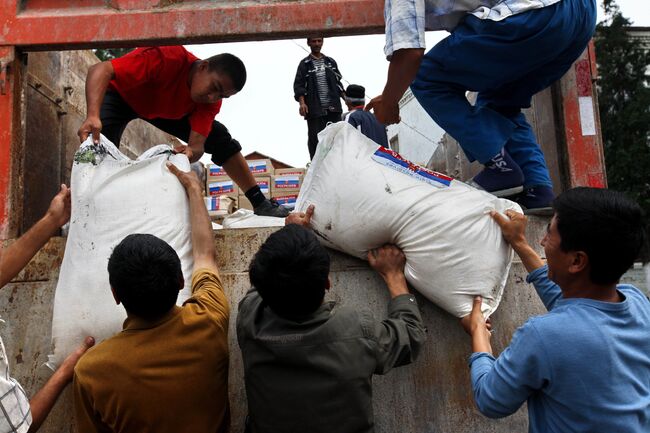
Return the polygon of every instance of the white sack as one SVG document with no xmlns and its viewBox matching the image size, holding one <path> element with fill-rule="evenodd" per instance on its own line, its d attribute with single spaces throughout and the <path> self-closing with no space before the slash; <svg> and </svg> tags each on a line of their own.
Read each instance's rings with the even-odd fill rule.
<svg viewBox="0 0 650 433">
<path fill-rule="evenodd" d="M 487 212 L 493 209 L 502 212 L 509 208 L 521 212 L 521 208 L 515 203 L 492 195 L 430 171 L 418 176 L 413 170 L 419 167 L 402 162 L 390 151 L 373 155 L 381 148 L 344 121 L 329 126 L 319 134 L 319 144 L 296 205 L 296 210 L 304 212 L 311 203 L 315 205 L 312 227 L 325 245 L 360 258 L 365 259 L 369 250 L 387 243 L 394 243 L 403 250 L 407 261 L 405 271 L 408 282 L 428 299 L 459 318 L 470 313 L 474 295 L 482 295 L 484 313 L 490 315 L 499 304 L 514 252 L 503 239 L 500 229 Z"/>
<path fill-rule="evenodd" d="M 146 233 L 155 235 L 170 244 L 180 256 L 185 285 L 178 298 L 179 305 L 189 297 L 191 272 L 193 265 L 189 209 L 186 193 L 176 176 L 169 172 L 165 164 L 168 159 L 185 172 L 190 170 L 189 161 L 184 155 L 170 155 L 171 146 L 160 145 L 150 149 L 134 162 L 123 154 L 102 135 L 99 150 L 95 151 L 90 138 L 84 142 L 75 156 L 71 177 L 72 211 L 66 247 L 55 295 L 52 330 L 53 353 L 47 365 L 54 368 L 89 334 L 98 342 L 120 331 L 126 315 L 123 305 L 116 305 L 111 292 L 107 269 L 108 259 L 114 247 L 126 236 L 133 233 Z"/>
<path fill-rule="evenodd" d="M 266 216 L 257 216 L 253 211 L 246 209 L 240 209 L 235 212 L 225 217 L 223 221 L 223 228 L 245 228 L 268 227 L 277 227 L 285 225 L 285 219 L 276 217 Z"/>
</svg>

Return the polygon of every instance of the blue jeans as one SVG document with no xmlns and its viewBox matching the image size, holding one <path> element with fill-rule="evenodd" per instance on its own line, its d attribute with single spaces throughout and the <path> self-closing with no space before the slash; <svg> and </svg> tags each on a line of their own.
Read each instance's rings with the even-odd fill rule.
<svg viewBox="0 0 650 433">
<path fill-rule="evenodd" d="M 436 123 L 457 140 L 470 161 L 485 163 L 497 154 L 504 147 L 525 174 L 524 186 L 552 185 L 543 155 L 532 130 L 520 109 L 530 107 L 532 96 L 562 77 L 584 50 L 593 34 L 596 20 L 596 0 L 563 0 L 553 5 L 511 16 L 501 21 L 481 20 L 469 14 L 450 35 L 432 48 L 424 57 L 416 78 L 411 87 L 415 97 Z M 465 96 L 467 90 L 479 93 L 476 106 L 470 105 Z"/>
</svg>

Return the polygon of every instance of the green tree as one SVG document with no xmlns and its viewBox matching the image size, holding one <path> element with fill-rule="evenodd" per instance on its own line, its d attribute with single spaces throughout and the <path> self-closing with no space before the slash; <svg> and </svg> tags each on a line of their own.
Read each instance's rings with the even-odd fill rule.
<svg viewBox="0 0 650 433">
<path fill-rule="evenodd" d="M 97 49 L 93 50 L 95 54 L 101 61 L 105 61 L 120 57 L 128 53 L 135 48 L 107 48 L 105 49 Z"/>
<path fill-rule="evenodd" d="M 610 188 L 625 192 L 645 209 L 646 215 L 650 217 L 650 95 L 649 78 L 646 73 L 650 60 L 650 52 L 644 51 L 641 41 L 629 36 L 630 21 L 622 15 L 618 6 L 614 0 L 603 0 L 603 6 L 606 18 L 597 25 L 595 37 L 596 57 L 600 79 L 597 86 L 608 183 Z"/>
</svg>

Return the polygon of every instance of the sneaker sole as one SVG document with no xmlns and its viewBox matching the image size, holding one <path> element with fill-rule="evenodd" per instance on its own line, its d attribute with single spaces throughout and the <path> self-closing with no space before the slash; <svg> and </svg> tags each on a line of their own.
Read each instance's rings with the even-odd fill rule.
<svg viewBox="0 0 650 433">
<path fill-rule="evenodd" d="M 539 216 L 553 216 L 554 212 L 552 207 L 541 207 L 543 208 L 524 209 L 524 214 L 526 215 Z"/>
<path fill-rule="evenodd" d="M 524 188 L 521 186 L 494 191 L 487 191 L 474 181 L 471 181 L 467 183 L 473 187 L 480 190 L 485 191 L 497 197 L 502 198 L 510 197 L 518 194 L 522 192 Z"/>
</svg>

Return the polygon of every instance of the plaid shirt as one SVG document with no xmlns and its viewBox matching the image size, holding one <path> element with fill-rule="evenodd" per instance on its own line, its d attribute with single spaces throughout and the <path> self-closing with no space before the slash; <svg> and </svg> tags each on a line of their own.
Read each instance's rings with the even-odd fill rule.
<svg viewBox="0 0 650 433">
<path fill-rule="evenodd" d="M 396 50 L 407 48 L 425 48 L 425 30 L 445 30 L 452 31 L 464 16 L 469 13 L 481 19 L 489 19 L 495 21 L 503 20 L 509 16 L 530 10 L 552 5 L 561 0 L 385 0 L 385 8 L 384 12 L 386 27 L 385 31 L 386 37 L 385 54 L 389 59 Z"/>
<path fill-rule="evenodd" d="M 9 376 L 9 368 L 4 345 L 0 337 L 0 433 L 26 433 L 32 423 L 32 419 L 29 402 L 25 392 L 18 382 Z"/>
</svg>

